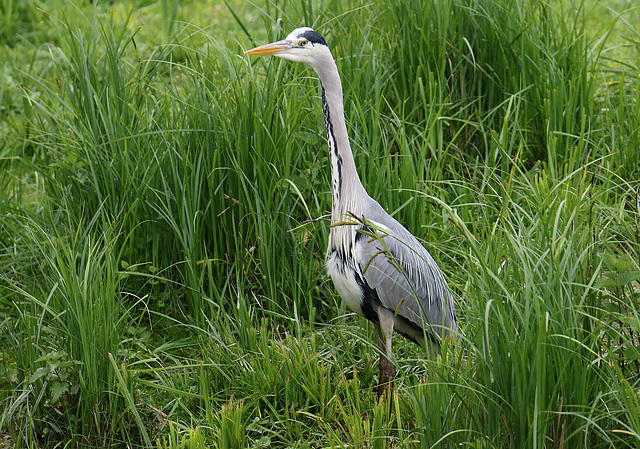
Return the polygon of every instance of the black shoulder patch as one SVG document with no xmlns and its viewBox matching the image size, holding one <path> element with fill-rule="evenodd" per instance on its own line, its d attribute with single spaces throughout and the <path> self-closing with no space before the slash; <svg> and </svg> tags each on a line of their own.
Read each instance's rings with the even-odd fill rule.
<svg viewBox="0 0 640 449">
<path fill-rule="evenodd" d="M 303 33 L 303 34 L 299 36 L 302 37 L 306 39 L 313 44 L 316 44 L 327 45 L 322 35 L 316 31 L 314 30 L 308 30 Z"/>
<path fill-rule="evenodd" d="M 356 230 L 355 242 L 357 242 L 362 239 L 371 239 L 375 232 L 374 229 L 369 226 L 359 226 Z"/>
<path fill-rule="evenodd" d="M 361 309 L 366 319 L 375 323 L 379 323 L 379 320 L 377 310 L 381 305 L 379 297 L 376 290 L 371 288 L 363 277 L 356 272 L 355 277 L 356 281 L 361 290 L 362 295 Z"/>
</svg>

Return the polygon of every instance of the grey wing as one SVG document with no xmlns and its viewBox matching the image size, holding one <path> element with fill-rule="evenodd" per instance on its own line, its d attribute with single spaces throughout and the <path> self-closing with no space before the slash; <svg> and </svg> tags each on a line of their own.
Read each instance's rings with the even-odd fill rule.
<svg viewBox="0 0 640 449">
<path fill-rule="evenodd" d="M 369 287 L 375 290 L 382 305 L 409 321 L 420 329 L 424 329 L 432 336 L 438 335 L 437 340 L 452 335 L 457 336 L 457 326 L 453 299 L 443 275 L 433 258 L 414 236 L 394 219 L 385 213 L 385 223 L 370 221 L 360 228 L 355 248 L 363 276 Z"/>
</svg>

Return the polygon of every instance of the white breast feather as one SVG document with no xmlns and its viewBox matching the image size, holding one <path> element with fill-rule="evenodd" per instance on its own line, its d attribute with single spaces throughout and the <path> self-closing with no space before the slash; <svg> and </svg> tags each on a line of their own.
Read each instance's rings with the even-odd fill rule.
<svg viewBox="0 0 640 449">
<path fill-rule="evenodd" d="M 355 278 L 355 273 L 353 269 L 340 266 L 344 261 L 339 260 L 336 252 L 332 252 L 327 260 L 326 264 L 328 273 L 332 279 L 336 289 L 342 299 L 350 309 L 359 315 L 364 316 L 361 308 L 362 298 L 362 292 Z"/>
</svg>

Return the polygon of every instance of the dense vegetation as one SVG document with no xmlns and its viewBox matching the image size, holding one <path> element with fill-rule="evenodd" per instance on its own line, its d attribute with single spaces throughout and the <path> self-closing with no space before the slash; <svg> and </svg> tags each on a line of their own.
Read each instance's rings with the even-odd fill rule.
<svg viewBox="0 0 640 449">
<path fill-rule="evenodd" d="M 640 442 L 640 286 L 640 25 L 637 12 L 624 2 L 449 0 L 245 2 L 94 2 L 51 0 L 2 1 L 0 11 L 0 446 L 31 447 L 469 447 L 484 448 L 637 447 Z M 422 240 L 444 271 L 453 290 L 464 340 L 455 348 L 445 347 L 436 361 L 400 337 L 395 338 L 396 394 L 390 403 L 375 404 L 377 355 L 371 325 L 347 311 L 324 272 L 330 177 L 317 84 L 311 69 L 274 58 L 248 59 L 242 50 L 278 39 L 302 24 L 323 32 L 342 72 L 348 125 L 357 164 L 367 191 Z"/>
</svg>

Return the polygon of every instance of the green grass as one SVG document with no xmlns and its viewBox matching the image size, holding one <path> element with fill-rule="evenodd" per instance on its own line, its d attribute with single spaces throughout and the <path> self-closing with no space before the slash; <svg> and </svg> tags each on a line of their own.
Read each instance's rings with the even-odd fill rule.
<svg viewBox="0 0 640 449">
<path fill-rule="evenodd" d="M 118 3 L 0 1 L 0 243 L 0 447 L 98 446 L 103 447 L 408 447 L 636 447 L 640 442 L 639 368 L 640 298 L 640 103 L 638 82 L 640 38 L 637 10 L 625 2 L 458 0 L 379 2 L 302 1 L 281 3 L 136 1 Z M 376 405 L 377 353 L 372 327 L 343 306 L 324 270 L 330 199 L 330 176 L 317 82 L 311 69 L 274 58 L 243 58 L 242 50 L 280 38 L 300 25 L 314 26 L 326 36 L 343 78 L 346 118 L 359 171 L 368 192 L 422 240 L 444 271 L 453 290 L 463 337 L 457 348 L 445 347 L 435 361 L 402 337 L 395 337 L 396 396 Z"/>
</svg>

